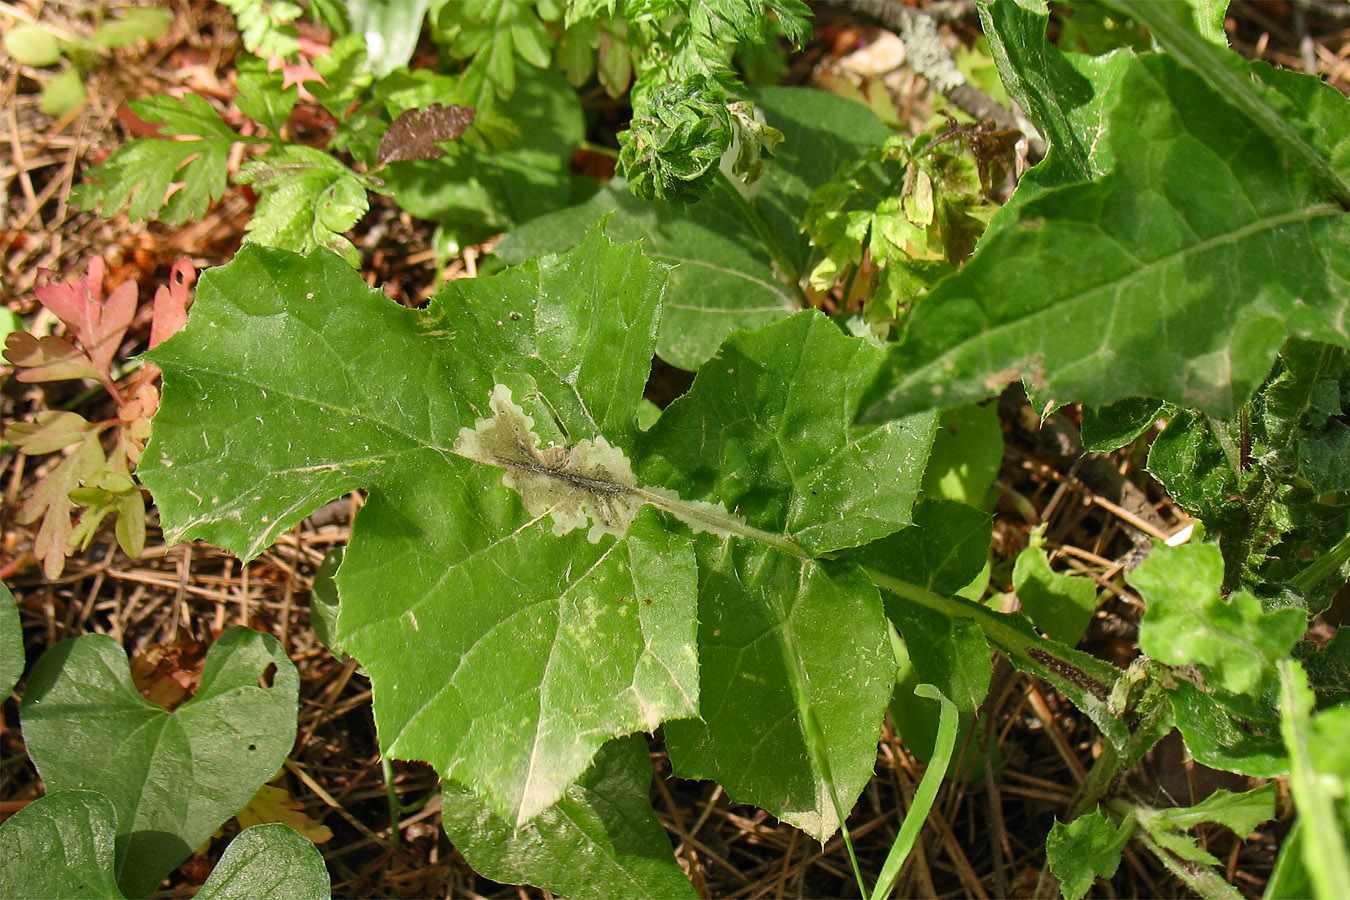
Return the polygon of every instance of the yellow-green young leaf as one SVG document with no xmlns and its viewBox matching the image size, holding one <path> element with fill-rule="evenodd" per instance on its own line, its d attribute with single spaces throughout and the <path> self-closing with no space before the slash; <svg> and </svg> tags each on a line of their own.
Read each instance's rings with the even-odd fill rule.
<svg viewBox="0 0 1350 900">
<path fill-rule="evenodd" d="M 38 66 L 53 66 L 62 59 L 60 41 L 44 27 L 34 24 L 21 23 L 10 28 L 4 36 L 3 44 L 6 52 L 17 62 L 23 65 Z"/>
<path fill-rule="evenodd" d="M 1208 669 L 1207 682 L 1238 694 L 1247 693 L 1273 677 L 1275 662 L 1287 657 L 1306 629 L 1307 613 L 1294 607 L 1265 612 L 1258 598 L 1239 590 L 1226 598 L 1222 595 L 1223 561 L 1219 547 L 1212 544 L 1189 544 L 1178 547 L 1156 546 L 1148 557 L 1128 578 L 1147 604 L 1140 626 L 1140 648 L 1153 658 L 1173 666 L 1196 664 Z"/>
<path fill-rule="evenodd" d="M 41 111 L 46 115 L 56 117 L 63 116 L 84 102 L 86 95 L 81 73 L 73 67 L 65 70 L 50 80 L 43 88 L 40 100 Z"/>
<path fill-rule="evenodd" d="M 1018 554 L 1013 573 L 1013 585 L 1023 610 L 1042 632 L 1053 639 L 1070 646 L 1075 646 L 1085 633 L 1096 606 L 1096 583 L 1086 576 L 1054 572 L 1045 553 L 1037 543 Z"/>
<path fill-rule="evenodd" d="M 222 635 L 208 653 L 199 689 L 191 699 L 172 712 L 143 699 L 133 684 L 126 654 L 110 636 L 89 635 L 56 645 L 37 662 L 28 680 L 21 708 L 23 731 L 28 751 L 49 792 L 97 787 L 116 810 L 118 851 L 117 882 L 129 896 L 144 897 L 276 773 L 294 742 L 298 689 L 296 669 L 275 639 L 244 628 L 234 628 Z M 258 683 L 266 671 L 273 674 L 266 687 Z"/>
<path fill-rule="evenodd" d="M 105 19 L 98 27 L 93 37 L 93 42 L 98 46 L 113 49 L 131 45 L 143 39 L 154 40 L 166 31 L 171 21 L 169 13 L 165 10 L 153 7 L 138 7 L 127 10 L 122 17 Z"/>
</svg>

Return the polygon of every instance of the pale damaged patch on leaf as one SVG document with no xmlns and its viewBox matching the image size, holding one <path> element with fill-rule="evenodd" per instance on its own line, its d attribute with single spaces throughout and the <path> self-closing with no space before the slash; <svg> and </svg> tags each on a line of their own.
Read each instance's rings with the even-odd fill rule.
<svg viewBox="0 0 1350 900">
<path fill-rule="evenodd" d="M 476 420 L 474 428 L 462 427 L 453 449 L 460 456 L 505 470 L 502 483 L 517 492 L 531 516 L 551 515 L 554 535 L 561 536 L 590 524 L 588 539 L 594 544 L 606 533 L 622 539 L 644 504 L 649 503 L 670 514 L 697 533 L 713 533 L 723 537 L 754 537 L 782 543 L 782 536 L 768 535 L 744 524 L 719 504 L 683 500 L 674 492 L 663 488 L 638 486 L 627 456 L 601 436 L 569 446 L 540 447 L 541 439 L 533 430 L 535 420 L 514 402 L 510 388 L 497 383 L 489 399 L 493 417 Z"/>
<path fill-rule="evenodd" d="M 540 447 L 540 437 L 533 432 L 534 422 L 513 400 L 510 389 L 498 383 L 490 396 L 491 418 L 477 420 L 474 428 L 462 428 L 453 448 L 458 455 L 503 469 L 503 484 L 517 491 L 527 511 L 534 516 L 552 515 L 554 535 L 561 536 L 590 524 L 588 539 L 595 544 L 606 533 L 622 538 L 646 501 L 637 488 L 631 465 L 625 454 L 601 436 L 566 447 Z"/>
</svg>

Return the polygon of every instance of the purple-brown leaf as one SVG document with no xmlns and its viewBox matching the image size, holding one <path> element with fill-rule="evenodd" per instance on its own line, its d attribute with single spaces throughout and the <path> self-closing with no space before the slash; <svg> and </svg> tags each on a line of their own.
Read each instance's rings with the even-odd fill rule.
<svg viewBox="0 0 1350 900">
<path fill-rule="evenodd" d="M 435 159 L 445 155 L 445 150 L 437 145 L 441 142 L 458 139 L 475 119 L 476 108 L 454 105 L 433 104 L 422 109 L 408 110 L 395 119 L 381 140 L 378 152 L 379 165 L 400 161 Z"/>
</svg>

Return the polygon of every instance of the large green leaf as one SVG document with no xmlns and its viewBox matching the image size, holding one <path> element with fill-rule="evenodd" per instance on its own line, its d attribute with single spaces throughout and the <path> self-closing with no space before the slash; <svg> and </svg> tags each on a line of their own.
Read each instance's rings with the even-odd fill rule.
<svg viewBox="0 0 1350 900">
<path fill-rule="evenodd" d="M 871 773 L 877 734 L 895 675 L 878 593 L 852 564 L 823 566 L 804 557 L 862 545 L 908 526 L 936 421 L 932 414 L 861 429 L 850 424 L 851 412 L 881 360 L 881 350 L 843 334 L 821 314 L 807 311 L 757 331 L 732 335 L 701 370 L 689 392 L 671 405 L 640 440 L 638 461 L 643 477 L 677 490 L 682 498 L 721 503 L 755 528 L 792 537 L 801 553 L 708 539 L 700 544 L 700 657 L 702 689 L 701 721 L 672 722 L 665 728 L 674 764 L 684 775 L 719 779 L 734 797 L 755 803 L 823 838 L 838 827 L 825 773 L 808 751 L 812 715 L 818 720 L 840 802 L 851 802 Z M 753 717 L 772 728 L 772 738 L 746 724 Z"/>
<path fill-rule="evenodd" d="M 1340 344 L 1350 343 L 1350 222 L 1309 172 L 1196 75 L 1167 56 L 1150 55 L 1130 62 L 1101 137 L 1114 151 L 1114 169 L 1096 181 L 1050 188 L 1019 207 L 1016 219 L 990 231 L 970 263 L 924 298 L 869 400 L 868 418 L 879 419 L 937 405 L 954 405 L 987 395 L 1022 375 L 1056 399 L 1101 404 L 1129 396 L 1156 396 L 1219 415 L 1231 415 L 1263 379 L 1286 336 L 1297 335 Z M 1350 103 L 1332 88 L 1313 79 L 1250 63 L 1251 89 L 1277 99 L 1339 171 L 1350 171 Z"/>
<path fill-rule="evenodd" d="M 667 835 L 653 814 L 649 799 L 652 771 L 648 750 L 643 739 L 631 737 L 608 743 L 597 753 L 593 767 L 550 808 L 523 830 L 495 815 L 481 798 L 464 787 L 449 782 L 442 788 L 442 823 L 450 839 L 477 872 L 498 882 L 528 884 L 576 899 L 693 897 L 693 888 L 674 859 Z"/>
<path fill-rule="evenodd" d="M 206 881 L 196 895 L 196 900 L 327 900 L 330 895 L 330 880 L 323 857 L 313 843 L 283 823 L 269 823 L 247 828 L 234 838 Z"/>
<path fill-rule="evenodd" d="M 49 792 L 96 788 L 111 800 L 117 815 L 117 880 L 126 894 L 143 897 L 249 799 L 279 769 L 294 741 L 298 688 L 297 672 L 275 639 L 244 628 L 233 628 L 221 636 L 208 652 L 199 688 L 193 697 L 172 713 L 142 698 L 132 682 L 126 654 L 112 637 L 89 635 L 57 644 L 40 659 L 30 676 L 20 712 L 28 751 Z M 260 677 L 270 676 L 269 686 L 259 685 Z"/>
<path fill-rule="evenodd" d="M 49 794 L 17 812 L 0 827 L 0 896 L 11 898 L 43 898 L 47 900 L 126 900 L 114 875 L 115 841 L 117 815 L 112 803 L 103 794 L 88 790 L 68 790 Z"/>
<path fill-rule="evenodd" d="M 15 599 L 8 587 L 0 583 L 0 696 L 8 695 L 24 672 L 25 656 L 20 619 Z"/>
<path fill-rule="evenodd" d="M 51 900 L 126 900 L 115 876 L 115 844 L 118 818 L 112 802 L 102 793 L 90 790 L 68 790 L 46 795 L 14 815 L 0 829 L 0 897 Z M 283 824 L 264 824 L 245 830 L 233 840 L 196 896 L 202 900 L 328 900 L 329 878 L 323 858 L 313 844 Z"/>
<path fill-rule="evenodd" d="M 389 755 L 429 760 L 445 775 L 481 793 L 507 822 L 522 823 L 554 803 L 607 739 L 696 713 L 695 564 L 692 550 L 647 510 L 621 540 L 588 541 L 584 531 L 559 536 L 546 515 L 530 515 L 496 470 L 455 454 L 456 438 L 488 412 L 494 385 L 510 388 L 548 442 L 604 437 L 616 447 L 630 446 L 651 357 L 663 271 L 630 246 L 616 247 L 596 232 L 574 253 L 525 265 L 490 279 L 452 283 L 426 311 L 402 309 L 370 289 L 337 259 L 323 252 L 306 258 L 246 247 L 230 266 L 205 275 L 187 328 L 155 353 L 166 374 L 165 400 L 141 472 L 161 499 L 161 515 L 175 537 L 199 535 L 248 556 L 324 501 L 360 485 L 371 490 L 337 578 L 341 599 L 337 640 L 370 674 L 382 747 Z"/>
<path fill-rule="evenodd" d="M 573 246 L 580 235 L 606 216 L 606 233 L 615 240 L 641 240 L 649 256 L 676 265 L 669 279 L 657 350 L 662 359 L 685 369 L 697 369 L 732 331 L 758 327 L 787 316 L 798 307 L 798 294 L 775 270 L 769 253 L 729 197 L 721 193 L 681 211 L 631 196 L 626 184 L 616 180 L 584 204 L 539 219 L 510 233 L 494 250 L 511 264 Z M 746 93 L 786 137 L 769 164 L 754 201 L 799 272 L 809 272 L 809 243 L 799 228 L 812 190 L 833 177 L 841 164 L 882 143 L 889 133 L 884 124 L 862 105 L 822 91 L 799 88 L 769 88 Z"/>
</svg>

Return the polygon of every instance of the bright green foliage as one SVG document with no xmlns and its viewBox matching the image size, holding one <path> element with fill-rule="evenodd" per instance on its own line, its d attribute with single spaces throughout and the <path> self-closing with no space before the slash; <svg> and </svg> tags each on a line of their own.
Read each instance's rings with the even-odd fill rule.
<svg viewBox="0 0 1350 900">
<path fill-rule="evenodd" d="M 735 47 L 765 45 L 781 33 L 798 46 L 808 34 L 809 9 L 798 0 L 731 0 L 711 4 L 686 0 L 575 0 L 568 8 L 566 23 L 571 29 L 597 17 L 612 17 L 628 24 L 622 41 L 634 49 L 637 80 L 632 92 L 634 114 L 631 129 L 621 134 L 621 172 L 639 197 L 662 199 L 680 206 L 708 196 L 718 160 L 730 149 L 729 172 L 748 184 L 757 181 L 761 158 L 782 139 L 776 128 L 764 125 L 736 95 L 738 84 L 731 62 Z M 568 48 L 573 72 L 581 70 L 576 48 Z M 777 18 L 777 32 L 770 31 L 766 8 Z M 617 83 L 620 73 L 608 72 L 605 80 Z M 611 53 L 608 57 L 623 67 L 622 55 Z"/>
<path fill-rule="evenodd" d="M 631 190 L 639 197 L 664 201 L 677 209 L 711 195 L 714 174 L 727 156 L 726 170 L 751 186 L 758 181 L 763 169 L 762 154 L 770 152 L 783 140 L 783 133 L 756 118 L 753 104 L 745 101 L 730 102 L 721 87 L 706 76 L 694 75 L 682 82 L 654 87 L 635 108 L 630 130 L 625 133 L 619 160 L 619 173 L 628 179 Z"/>
<path fill-rule="evenodd" d="M 1010 380 L 1024 376 L 1056 399 L 1101 404 L 1128 396 L 1155 396 L 1221 415 L 1230 415 L 1259 385 L 1286 336 L 1298 335 L 1339 344 L 1350 343 L 1347 321 L 1350 227 L 1339 206 L 1289 152 L 1193 72 L 1166 56 L 1150 55 L 1130 61 L 1117 87 L 1099 140 L 1115 159 L 1107 175 L 1042 191 L 1002 218 L 964 269 L 934 290 L 918 308 L 871 400 L 868 417 L 881 418 L 938 403 L 949 405 L 988 395 Z M 1310 78 L 1250 63 L 1242 89 L 1287 109 L 1293 123 L 1339 169 L 1350 171 L 1350 104 L 1334 89 Z"/>
<path fill-rule="evenodd" d="M 1199 803 L 1189 807 L 1158 810 L 1152 823 L 1155 827 L 1164 826 L 1177 830 L 1187 830 L 1200 824 L 1210 822 L 1222 825 L 1244 839 L 1254 831 L 1259 824 L 1272 818 L 1275 813 L 1277 785 L 1271 783 L 1249 791 L 1234 793 L 1220 788 Z"/>
<path fill-rule="evenodd" d="M 264 57 L 277 56 L 288 57 L 299 51 L 298 30 L 291 24 L 302 15 L 302 8 L 291 0 L 222 0 L 223 4 L 234 14 L 245 47 L 249 52 Z"/>
<path fill-rule="evenodd" d="M 1177 547 L 1156 546 L 1150 555 L 1128 578 L 1148 605 L 1140 625 L 1140 648 L 1153 658 L 1174 666 L 1197 665 L 1204 667 L 1209 684 L 1237 693 L 1248 693 L 1273 677 L 1275 662 L 1287 657 L 1306 628 L 1307 614 L 1299 609 L 1263 610 L 1258 599 L 1242 591 L 1222 596 L 1223 561 L 1219 548 L 1212 544 L 1190 544 Z"/>
<path fill-rule="evenodd" d="M 661 494 L 646 495 L 680 519 L 642 511 L 621 539 L 578 531 L 557 537 L 557 522 L 528 516 L 499 469 L 465 459 L 460 429 L 485 426 L 487 393 L 509 387 L 546 445 L 605 438 L 613 448 L 633 448 L 636 412 L 652 350 L 661 273 L 635 251 L 593 235 L 573 253 L 524 265 L 488 280 L 452 282 L 427 312 L 396 308 L 327 256 L 298 257 L 247 249 L 228 267 L 205 279 L 187 332 L 154 354 L 171 381 L 143 472 L 159 494 L 165 523 L 176 536 L 201 535 L 248 555 L 328 498 L 360 485 L 372 490 L 337 580 L 342 595 L 338 642 L 363 663 L 374 684 L 377 723 L 388 753 L 433 760 L 443 773 L 472 787 L 507 821 L 524 822 L 550 806 L 582 771 L 605 736 L 692 715 L 700 691 L 714 698 L 697 725 L 667 725 L 673 756 L 699 771 L 715 771 L 778 814 L 825 836 L 837 825 L 822 773 L 803 753 L 806 709 L 818 717 L 839 795 L 846 802 L 869 776 L 881 714 L 893 676 L 879 599 L 855 567 L 814 563 L 807 554 L 855 546 L 907 524 L 932 428 L 931 417 L 860 430 L 848 425 L 848 411 L 874 373 L 882 354 L 810 313 L 728 343 L 716 365 L 640 439 L 632 461 L 638 484 L 682 494 L 675 507 Z M 770 375 L 788 365 L 834 372 L 830 390 L 784 392 Z M 746 767 L 746 754 L 771 724 L 780 730 L 781 769 Z M 694 510 L 721 538 L 691 536 L 677 507 Z M 718 759 L 691 745 L 690 728 L 716 730 Z M 741 701 L 752 684 L 763 699 L 735 716 L 725 700 Z M 222 391 L 221 372 L 249 372 Z M 321 291 L 334 302 L 317 306 L 305 295 Z M 351 405 L 355 387 L 371 401 Z M 845 479 L 817 479 L 827 468 Z M 396 560 L 397 585 L 386 579 Z"/>
<path fill-rule="evenodd" d="M 198 139 L 185 141 L 153 139 L 138 140 L 118 148 L 106 161 L 91 172 L 95 180 L 77 186 L 74 198 L 77 205 L 86 210 L 98 209 L 109 218 L 125 207 L 133 222 L 154 218 L 172 225 L 201 217 L 209 205 L 224 195 L 230 147 L 243 138 L 225 124 L 205 99 L 190 93 L 181 99 L 158 95 L 129 103 L 132 111 L 147 122 L 162 123 L 160 133 L 165 137 L 191 136 Z M 170 184 L 183 181 L 183 186 L 169 195 Z"/>
<path fill-rule="evenodd" d="M 0 827 L 0 895 L 13 898 L 38 897 L 54 900 L 126 900 L 114 875 L 115 841 L 117 815 L 112 803 L 103 794 L 90 790 L 65 790 L 49 794 L 16 813 Z"/>
<path fill-rule="evenodd" d="M 575 246 L 580 235 L 603 219 L 607 234 L 614 240 L 641 240 L 648 256 L 677 266 L 669 275 L 657 346 L 661 358 L 684 369 L 697 369 L 732 331 L 759 327 L 792 314 L 801 301 L 796 278 L 811 267 L 813 253 L 799 229 L 811 193 L 847 161 L 884 141 L 888 133 L 881 121 L 862 105 L 819 91 L 796 88 L 774 88 L 746 93 L 786 137 L 752 200 L 799 275 L 779 270 L 751 225 L 723 193 L 676 213 L 663 204 L 639 200 L 616 180 L 584 204 L 542 217 L 511 232 L 494 250 L 510 263 Z"/>
<path fill-rule="evenodd" d="M 424 17 L 431 5 L 431 0 L 347 0 L 344 4 L 348 20 L 349 34 L 364 37 L 368 44 L 370 70 L 376 77 L 382 77 L 409 63 L 420 39 Z"/>
<path fill-rule="evenodd" d="M 977 160 L 972 145 L 979 130 L 956 127 L 941 135 L 924 133 L 912 138 L 893 136 L 882 146 L 851 162 L 831 181 L 814 191 L 802 225 L 824 256 L 809 275 L 811 288 L 825 292 L 842 280 L 865 297 L 864 318 L 882 333 L 920 296 L 966 260 L 996 207 L 985 196 L 983 163 Z M 874 267 L 870 285 L 858 284 L 852 279 L 866 254 Z"/>
<path fill-rule="evenodd" d="M 1033 534 L 1032 543 L 1017 556 L 1011 580 L 1022 608 L 1040 630 L 1052 638 L 1071 646 L 1081 641 L 1095 609 L 1097 589 L 1095 582 L 1085 576 L 1060 573 L 1052 570 L 1045 552 L 1041 547 L 1043 528 Z"/>
<path fill-rule="evenodd" d="M 1314 696 L 1303 671 L 1293 660 L 1280 661 L 1280 683 L 1281 729 L 1290 760 L 1290 789 L 1305 826 L 1301 849 L 1303 865 L 1320 900 L 1346 896 L 1350 889 L 1350 850 L 1346 837 L 1350 832 L 1350 755 L 1347 751 L 1345 737 L 1350 728 L 1350 707 L 1343 705 L 1314 714 Z"/>
<path fill-rule="evenodd" d="M 1102 406 L 1083 406 L 1081 430 L 1084 447 L 1087 452 L 1107 452 L 1131 443 L 1148 429 L 1158 416 L 1163 406 L 1162 402 L 1146 398 L 1130 397 Z"/>
<path fill-rule="evenodd" d="M 113 804 L 104 794 L 90 790 L 67 790 L 48 794 L 14 815 L 0 829 L 0 895 L 13 898 L 32 897 L 47 900 L 127 900 L 114 875 L 118 816 Z M 326 900 L 329 896 L 329 878 L 324 861 L 313 844 L 283 824 L 266 824 L 247 829 L 234 839 L 196 896 L 205 900 Z"/>
<path fill-rule="evenodd" d="M 1132 832 L 1127 823 L 1115 824 L 1097 808 L 1067 824 L 1056 821 L 1046 841 L 1047 866 L 1060 881 L 1060 892 L 1064 900 L 1078 900 L 1085 895 L 1097 877 L 1110 878 L 1118 868 L 1122 852 Z"/>
<path fill-rule="evenodd" d="M 455 56 L 470 61 L 463 75 L 463 94 L 474 106 L 489 106 L 497 99 L 509 99 L 516 89 L 517 58 L 539 69 L 550 65 L 553 39 L 536 9 L 537 4 L 523 0 L 436 0 L 432 7 L 433 36 Z"/>
<path fill-rule="evenodd" d="M 350 229 L 369 208 L 365 185 L 355 173 L 328 153 L 308 147 L 293 144 L 281 146 L 241 167 L 235 179 L 239 183 L 254 185 L 259 195 L 258 207 L 246 227 L 249 239 L 265 245 L 285 247 L 300 252 L 308 252 L 318 247 L 330 249 L 354 265 L 359 264 L 359 253 L 343 233 Z"/>
<path fill-rule="evenodd" d="M 930 459 L 924 473 L 923 492 L 927 497 L 948 499 L 985 509 L 1002 461 L 1003 439 L 997 404 L 992 404 L 968 405 L 945 410 L 941 413 Z"/>
<path fill-rule="evenodd" d="M 133 685 L 125 653 L 109 636 L 89 635 L 56 645 L 40 659 L 29 677 L 21 709 L 25 745 L 49 792 L 95 788 L 108 797 L 117 813 L 117 881 L 128 895 L 145 896 L 276 773 L 294 741 L 298 685 L 296 670 L 274 638 L 238 627 L 225 633 L 208 652 L 200 686 L 194 697 L 172 713 L 143 699 Z M 269 687 L 258 686 L 264 671 L 272 673 Z"/>
<path fill-rule="evenodd" d="M 580 900 L 626 897 L 684 898 L 694 896 L 690 883 L 674 859 L 666 833 L 653 814 L 650 803 L 651 764 L 645 742 L 637 736 L 609 742 L 600 749 L 590 770 L 524 830 L 496 816 L 482 799 L 462 786 L 447 782 L 442 788 L 443 824 L 453 845 L 472 860 L 476 872 L 500 882 L 529 884 Z"/>
<path fill-rule="evenodd" d="M 265 126 L 271 134 L 280 134 L 299 98 L 299 86 L 294 84 L 283 88 L 285 74 L 282 70 L 268 71 L 266 60 L 249 56 L 239 56 L 236 61 L 236 83 L 238 91 L 234 101 L 241 112 Z M 306 83 L 307 88 L 318 87 L 318 82 L 311 81 Z"/>
<path fill-rule="evenodd" d="M 7 695 L 13 688 L 23 674 L 25 657 L 20 619 L 14 596 L 6 585 L 0 584 L 0 696 Z"/>
</svg>

